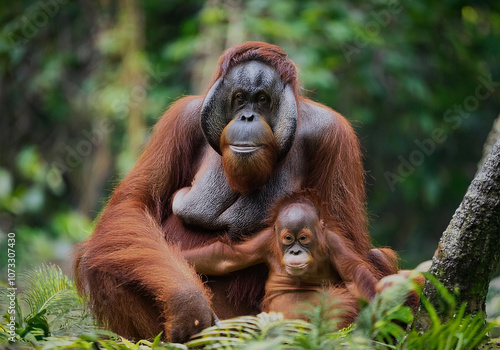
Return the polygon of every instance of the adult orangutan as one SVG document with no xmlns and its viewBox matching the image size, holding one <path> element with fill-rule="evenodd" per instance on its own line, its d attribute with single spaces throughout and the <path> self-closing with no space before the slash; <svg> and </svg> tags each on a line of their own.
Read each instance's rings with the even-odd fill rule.
<svg viewBox="0 0 500 350">
<path fill-rule="evenodd" d="M 199 248 L 183 251 L 183 257 L 194 266 L 197 272 L 208 275 L 222 275 L 261 263 L 266 263 L 269 268 L 269 275 L 266 283 L 262 310 L 266 312 L 282 312 L 286 318 L 302 318 L 306 316 L 294 306 L 300 302 L 318 300 L 322 292 L 327 294 L 337 312 L 331 314 L 338 322 L 338 328 L 344 328 L 353 322 L 358 312 L 358 297 L 370 302 L 375 295 L 377 283 L 384 273 L 370 264 L 368 257 L 376 252 L 390 255 L 378 261 L 384 266 L 384 272 L 393 274 L 397 273 L 396 258 L 389 249 L 372 250 L 366 255 L 361 255 L 353 248 L 351 239 L 346 239 L 343 231 L 336 223 L 328 219 L 324 206 L 314 192 L 304 191 L 287 196 L 274 205 L 269 221 L 271 226 L 239 243 L 218 241 Z"/>
<path fill-rule="evenodd" d="M 184 97 L 173 104 L 156 124 L 152 137 L 135 166 L 116 189 L 102 213 L 91 237 L 79 246 L 75 266 L 76 283 L 80 292 L 89 297 L 89 303 L 97 320 L 110 329 L 126 337 L 151 337 L 162 331 L 167 340 L 181 341 L 213 323 L 213 311 L 222 318 L 259 312 L 268 267 L 262 264 L 223 276 L 210 276 L 203 283 L 193 268 L 183 259 L 181 251 L 223 239 L 238 241 L 265 228 L 264 220 L 271 204 L 286 194 L 306 188 L 317 190 L 323 202 L 328 203 L 328 215 L 339 224 L 353 247 L 360 255 L 367 254 L 370 244 L 366 228 L 364 179 L 358 140 L 346 119 L 334 111 L 302 96 L 294 64 L 279 47 L 261 42 L 248 42 L 229 49 L 221 56 L 213 81 L 206 95 Z"/>
</svg>

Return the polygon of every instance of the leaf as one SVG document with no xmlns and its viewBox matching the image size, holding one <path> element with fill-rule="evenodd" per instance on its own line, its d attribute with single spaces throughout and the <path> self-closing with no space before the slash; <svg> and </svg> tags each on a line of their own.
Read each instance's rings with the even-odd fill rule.
<svg viewBox="0 0 500 350">
<path fill-rule="evenodd" d="M 457 305 L 457 302 L 455 297 L 437 278 L 437 277 L 432 274 L 428 272 L 423 272 L 424 277 L 436 288 L 438 292 L 440 297 L 442 297 L 442 298 L 451 309 L 456 309 Z"/>
<path fill-rule="evenodd" d="M 26 327 L 19 334 L 21 338 L 25 338 L 28 333 L 33 334 L 38 341 L 50 335 L 50 331 L 48 322 L 45 316 L 46 311 L 45 309 L 33 316 L 26 319 Z"/>
<path fill-rule="evenodd" d="M 492 329 L 492 324 L 484 324 L 484 314 L 470 315 L 464 316 L 466 308 L 466 304 L 462 304 L 460 308 L 456 313 L 453 318 L 446 323 L 442 324 L 438 321 L 433 323 L 431 328 L 427 331 L 422 333 L 412 330 L 403 343 L 401 349 L 416 349 L 435 350 L 458 349 L 474 349 L 487 342 L 486 334 Z"/>
<path fill-rule="evenodd" d="M 396 321 L 406 324 L 412 323 L 413 315 L 410 308 L 403 305 L 407 296 L 413 289 L 413 285 L 411 281 L 406 281 L 394 285 L 377 295 L 369 305 L 361 311 L 356 322 L 357 326 L 353 333 L 361 335 L 369 339 L 374 339 L 391 343 L 394 339 L 401 340 L 405 334 L 404 330 Z"/>
<path fill-rule="evenodd" d="M 269 339 L 279 339 L 279 344 L 292 344 L 299 333 L 302 334 L 310 330 L 310 325 L 306 322 L 302 320 L 284 320 L 282 314 L 274 313 L 262 313 L 256 316 L 244 316 L 220 321 L 220 327 L 214 326 L 206 329 L 193 337 L 190 341 L 185 344 L 190 348 L 194 348 L 206 345 L 205 349 L 228 348 L 236 347 L 245 344 L 252 343 L 252 347 L 258 348 L 265 344 L 261 341 L 269 342 Z"/>
<path fill-rule="evenodd" d="M 47 336 L 50 333 L 64 334 L 74 330 L 82 331 L 94 328 L 92 319 L 85 310 L 83 302 L 77 293 L 73 283 L 68 277 L 63 274 L 60 268 L 54 265 L 43 265 L 27 272 L 21 277 L 21 281 L 26 286 L 21 298 L 29 307 L 30 312 L 26 318 L 26 326 L 22 333 L 25 338 L 31 333 L 38 339 L 40 334 L 32 332 L 36 329 L 43 329 L 43 336 Z"/>
<path fill-rule="evenodd" d="M 71 280 L 63 274 L 60 268 L 54 265 L 43 265 L 25 273 L 24 279 L 27 283 L 27 289 L 24 293 L 23 300 L 28 303 L 30 310 L 30 316 L 33 316 L 46 309 L 49 314 L 57 315 L 63 312 L 67 312 L 73 309 L 80 309 L 82 302 L 77 293 Z"/>
</svg>

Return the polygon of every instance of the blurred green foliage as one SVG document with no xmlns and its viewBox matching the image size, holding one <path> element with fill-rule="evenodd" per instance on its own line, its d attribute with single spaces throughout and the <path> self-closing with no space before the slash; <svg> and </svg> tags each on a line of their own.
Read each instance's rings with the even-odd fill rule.
<svg viewBox="0 0 500 350">
<path fill-rule="evenodd" d="M 0 232 L 0 268 L 4 268 L 6 260 L 5 232 L 15 232 L 18 268 L 45 260 L 57 261 L 67 272 L 71 245 L 85 237 L 111 190 L 133 164 L 153 125 L 169 104 L 183 94 L 200 93 L 206 89 L 217 58 L 225 47 L 244 40 L 261 40 L 281 45 L 296 63 L 307 95 L 337 110 L 351 120 L 360 138 L 364 153 L 372 236 L 377 244 L 390 246 L 398 250 L 406 267 L 431 257 L 443 232 L 476 171 L 486 137 L 500 110 L 500 3 L 488 1 L 397 2 L 392 0 L 350 1 L 249 0 L 93 1 L 70 2 L 61 0 L 18 1 L 6 0 L 0 6 Z"/>
</svg>

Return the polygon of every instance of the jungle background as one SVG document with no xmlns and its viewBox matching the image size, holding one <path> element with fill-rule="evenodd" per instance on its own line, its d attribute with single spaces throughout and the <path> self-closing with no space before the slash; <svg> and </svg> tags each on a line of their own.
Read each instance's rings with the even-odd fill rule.
<svg viewBox="0 0 500 350">
<path fill-rule="evenodd" d="M 442 233 L 462 199 L 483 157 L 483 146 L 500 110 L 500 1 L 420 1 L 224 0 L 107 0 L 95 1 L 41 0 L 37 1 L 3 0 L 0 6 L 0 280 L 6 281 L 7 249 L 7 232 L 16 233 L 16 268 L 19 272 L 47 261 L 58 263 L 67 274 L 71 272 L 71 247 L 91 234 L 92 224 L 114 187 L 133 165 L 149 137 L 152 126 L 170 104 L 183 95 L 204 93 L 223 49 L 248 40 L 262 40 L 281 46 L 297 64 L 306 95 L 337 110 L 351 121 L 361 141 L 366 172 L 370 229 L 375 245 L 390 246 L 399 252 L 402 267 L 410 268 L 432 257 Z"/>
</svg>

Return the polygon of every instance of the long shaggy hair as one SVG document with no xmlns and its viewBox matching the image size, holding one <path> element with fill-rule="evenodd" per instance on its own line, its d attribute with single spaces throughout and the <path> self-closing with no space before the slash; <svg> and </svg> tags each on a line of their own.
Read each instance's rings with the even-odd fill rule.
<svg viewBox="0 0 500 350">
<path fill-rule="evenodd" d="M 300 95 L 300 86 L 298 82 L 298 76 L 296 67 L 294 63 L 280 47 L 262 42 L 252 41 L 238 45 L 227 50 L 223 53 L 219 60 L 218 68 L 214 76 L 214 78 L 210 86 L 219 78 L 226 75 L 231 68 L 241 63 L 256 60 L 267 64 L 275 69 L 285 84 L 290 84 L 296 97 Z"/>
</svg>

